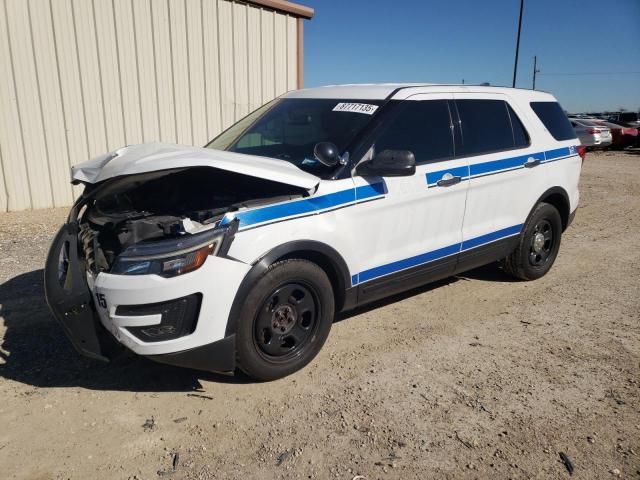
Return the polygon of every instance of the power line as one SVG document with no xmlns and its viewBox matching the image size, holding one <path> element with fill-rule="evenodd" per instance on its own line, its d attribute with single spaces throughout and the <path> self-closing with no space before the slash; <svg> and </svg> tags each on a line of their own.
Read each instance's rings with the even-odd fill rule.
<svg viewBox="0 0 640 480">
<path fill-rule="evenodd" d="M 524 4 L 524 0 L 520 0 L 520 5 L 518 27 L 516 46 L 514 66 L 512 87 L 515 88 L 516 84 L 517 72 L 518 61 L 520 41 L 522 24 L 522 20 Z"/>
<path fill-rule="evenodd" d="M 622 75 L 629 74 L 631 75 L 640 74 L 640 71 L 626 71 L 622 72 L 565 72 L 539 73 L 539 75 L 556 76 L 578 76 L 599 75 Z"/>
</svg>

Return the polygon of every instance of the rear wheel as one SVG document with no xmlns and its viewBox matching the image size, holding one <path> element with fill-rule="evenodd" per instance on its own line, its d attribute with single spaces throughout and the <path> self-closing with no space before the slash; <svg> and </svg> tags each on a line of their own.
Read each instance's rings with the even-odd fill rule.
<svg viewBox="0 0 640 480">
<path fill-rule="evenodd" d="M 291 259 L 275 263 L 259 280 L 247 296 L 239 317 L 237 336 L 237 347 L 238 363 L 241 370 L 251 377 L 258 380 L 271 380 L 283 377 L 302 368 L 316 356 L 328 336 L 334 316 L 334 298 L 332 286 L 325 272 L 314 263 L 299 259 Z"/>
<path fill-rule="evenodd" d="M 521 232 L 517 248 L 506 258 L 503 265 L 506 272 L 517 278 L 524 280 L 532 280 L 544 276 L 551 268 L 557 256 L 560 245 L 562 230 L 562 224 L 560 214 L 555 207 L 547 203 L 540 203 L 534 209 Z"/>
</svg>

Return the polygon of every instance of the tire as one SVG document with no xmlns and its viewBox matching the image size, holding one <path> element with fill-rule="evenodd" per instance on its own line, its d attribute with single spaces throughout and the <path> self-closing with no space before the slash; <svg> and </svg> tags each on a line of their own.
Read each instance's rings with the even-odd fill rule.
<svg viewBox="0 0 640 480">
<path fill-rule="evenodd" d="M 255 380 L 266 381 L 281 378 L 303 368 L 316 356 L 327 339 L 335 314 L 335 304 L 333 288 L 325 272 L 317 265 L 309 261 L 300 259 L 289 259 L 274 263 L 256 283 L 248 294 L 240 313 L 236 335 L 236 345 L 238 365 L 241 370 Z"/>
<path fill-rule="evenodd" d="M 542 277 L 550 270 L 557 256 L 560 246 L 562 231 L 562 222 L 558 210 L 550 204 L 541 202 L 532 211 L 520 235 L 518 246 L 503 262 L 504 271 L 516 278 L 523 280 L 534 280 Z"/>
</svg>

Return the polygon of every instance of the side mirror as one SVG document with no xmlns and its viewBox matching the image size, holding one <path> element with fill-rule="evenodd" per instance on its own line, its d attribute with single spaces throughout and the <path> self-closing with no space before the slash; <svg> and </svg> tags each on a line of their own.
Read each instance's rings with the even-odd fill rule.
<svg viewBox="0 0 640 480">
<path fill-rule="evenodd" d="M 340 155 L 337 146 L 331 142 L 318 142 L 314 147 L 313 153 L 315 158 L 316 159 L 325 166 L 332 167 L 336 165 L 340 162 Z"/>
<path fill-rule="evenodd" d="M 384 177 L 395 176 L 410 176 L 414 174 L 416 169 L 415 156 L 411 151 L 403 150 L 384 150 L 376 155 L 373 159 L 367 162 L 360 164 L 357 169 L 357 174 L 365 176 L 380 176 Z"/>
</svg>

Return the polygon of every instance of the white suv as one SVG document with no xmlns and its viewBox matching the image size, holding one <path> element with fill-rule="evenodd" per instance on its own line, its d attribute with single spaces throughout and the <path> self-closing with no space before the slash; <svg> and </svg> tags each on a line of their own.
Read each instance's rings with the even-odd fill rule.
<svg viewBox="0 0 640 480">
<path fill-rule="evenodd" d="M 551 95 L 537 91 L 475 86 L 421 85 L 345 85 L 292 91 L 248 115 L 202 148 L 157 144 L 128 146 L 72 168 L 73 182 L 86 185 L 51 247 L 45 273 L 47 299 L 52 310 L 81 354 L 107 360 L 121 346 L 160 362 L 213 371 L 233 371 L 238 367 L 255 379 L 274 379 L 294 372 L 312 360 L 327 339 L 335 313 L 500 259 L 505 271 L 525 281 L 542 277 L 557 257 L 562 231 L 569 225 L 577 207 L 582 150 L 563 111 Z"/>
</svg>

